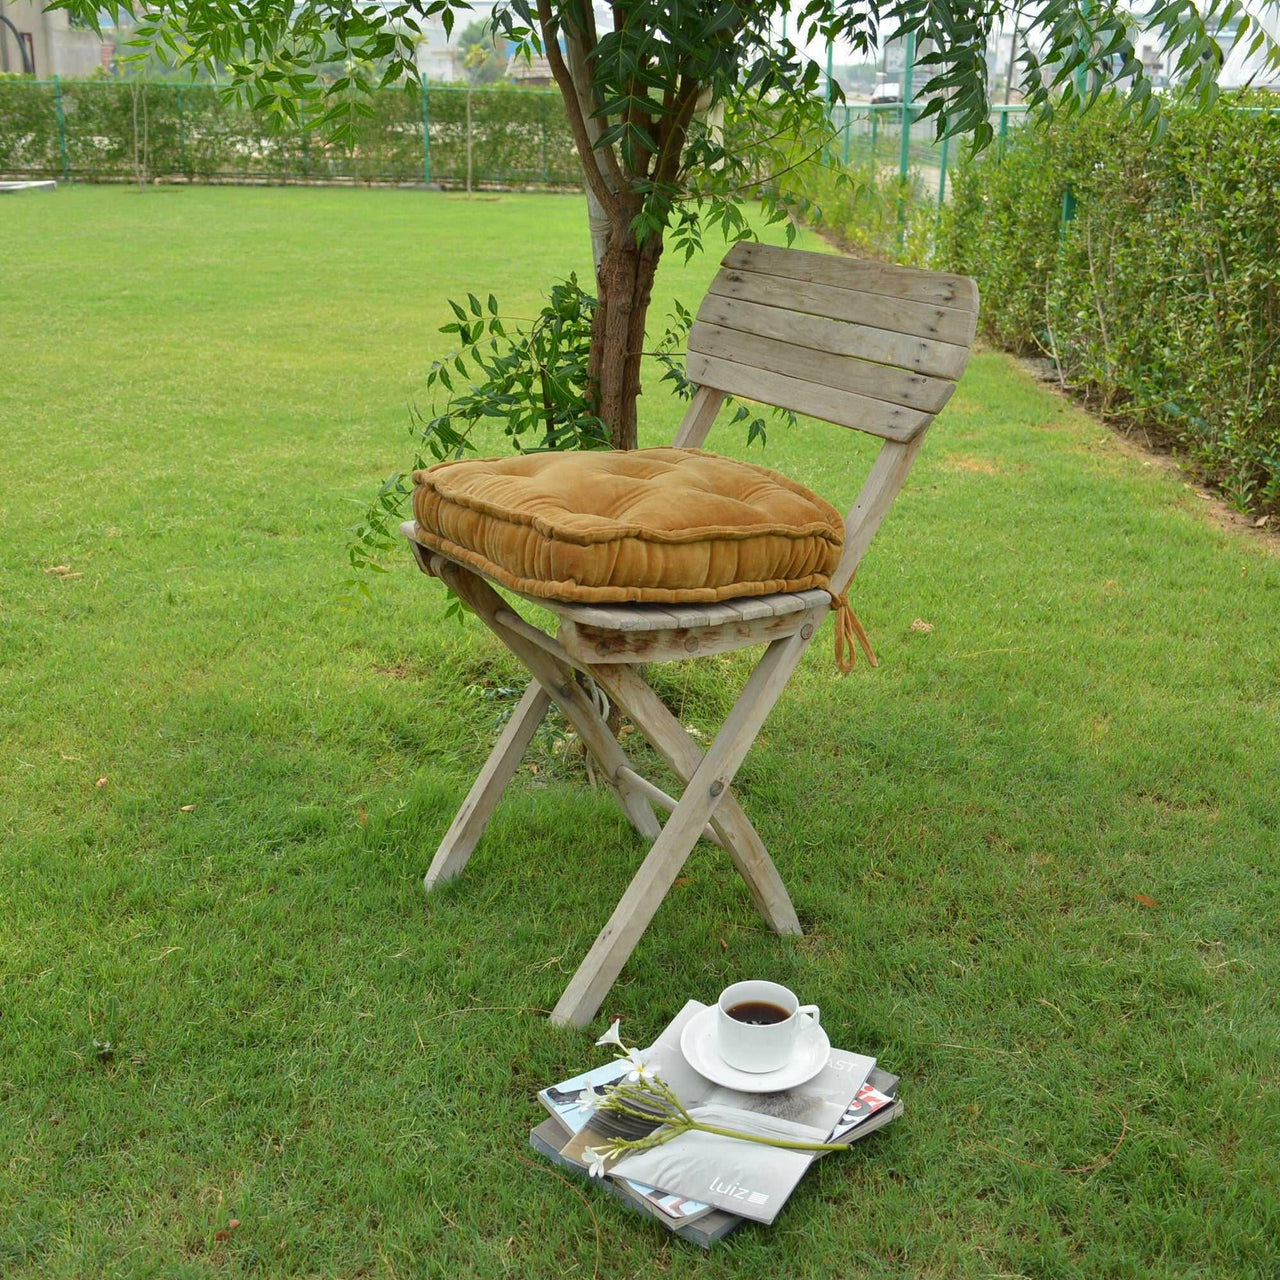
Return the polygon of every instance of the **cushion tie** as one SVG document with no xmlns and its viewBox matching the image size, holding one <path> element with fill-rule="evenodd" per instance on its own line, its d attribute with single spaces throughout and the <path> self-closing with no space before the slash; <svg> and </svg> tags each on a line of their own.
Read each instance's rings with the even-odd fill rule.
<svg viewBox="0 0 1280 1280">
<path fill-rule="evenodd" d="M 830 590 L 835 615 L 834 644 L 835 659 L 841 674 L 847 674 L 854 669 L 856 662 L 855 639 L 861 646 L 872 668 L 879 666 L 865 629 L 850 604 L 847 587 L 838 595 Z"/>
</svg>

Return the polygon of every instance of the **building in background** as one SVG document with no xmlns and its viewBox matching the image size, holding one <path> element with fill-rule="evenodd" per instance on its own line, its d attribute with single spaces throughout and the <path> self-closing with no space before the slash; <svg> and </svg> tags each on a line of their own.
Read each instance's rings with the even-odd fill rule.
<svg viewBox="0 0 1280 1280">
<path fill-rule="evenodd" d="M 1219 81 L 1224 89 L 1234 89 L 1250 87 L 1280 92 L 1280 72 L 1266 67 L 1264 50 L 1249 56 L 1248 47 L 1254 38 L 1252 32 L 1234 49 L 1230 48 L 1235 36 L 1236 23 L 1214 33 L 1217 41 L 1224 51 L 1225 57 Z M 1245 5 L 1255 21 L 1273 41 L 1280 42 L 1280 15 L 1268 4 L 1257 2 Z"/>
<path fill-rule="evenodd" d="M 39 78 L 88 76 L 102 64 L 103 42 L 95 32 L 73 27 L 65 9 L 45 13 L 42 0 L 0 0 L 0 17 L 9 21 L 0 23 L 0 73 L 20 74 L 31 71 Z"/>
</svg>

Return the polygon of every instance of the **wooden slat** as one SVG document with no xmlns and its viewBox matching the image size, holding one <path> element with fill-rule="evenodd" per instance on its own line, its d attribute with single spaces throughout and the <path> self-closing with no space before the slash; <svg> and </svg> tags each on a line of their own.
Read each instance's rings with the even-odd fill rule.
<svg viewBox="0 0 1280 1280">
<path fill-rule="evenodd" d="M 811 347 L 796 344 L 699 321 L 693 325 L 687 342 L 690 350 L 822 384 L 887 402 L 936 414 L 951 397 L 955 383 Z"/>
<path fill-rule="evenodd" d="M 639 833 L 650 839 L 658 838 L 662 829 L 646 799 L 617 776 L 618 768 L 629 763 L 611 730 L 591 699 L 574 678 L 571 668 L 517 631 L 503 626 L 496 616 L 507 609 L 504 600 L 483 576 L 438 554 L 432 554 L 431 569 L 454 591 L 522 662 L 561 711 L 610 782 L 615 801 Z"/>
<path fill-rule="evenodd" d="M 589 605 L 547 600 L 542 602 L 563 618 L 570 618 L 599 628 L 626 631 L 672 629 L 681 626 L 681 620 L 675 612 L 655 605 L 643 604 Z"/>
<path fill-rule="evenodd" d="M 954 381 L 960 377 L 968 360 L 969 347 L 916 338 L 867 325 L 858 325 L 770 305 L 732 298 L 725 295 L 709 294 L 699 309 L 697 320 L 716 325 L 910 371 L 925 376 Z"/>
<path fill-rule="evenodd" d="M 692 381 L 722 389 L 736 396 L 783 408 L 896 441 L 908 441 L 932 421 L 932 415 L 826 386 L 690 351 L 687 360 L 687 374 Z"/>
<path fill-rule="evenodd" d="M 792 634 L 830 607 L 830 596 L 823 591 L 823 602 L 809 611 L 765 616 L 747 620 L 721 621 L 711 625 L 698 625 L 672 630 L 621 631 L 600 629 L 568 619 L 562 621 L 559 642 L 570 659 L 579 663 L 647 663 L 678 660 L 726 652 L 763 643 Z"/>
<path fill-rule="evenodd" d="M 831 578 L 831 591 L 838 595 L 849 585 L 865 552 L 907 476 L 923 440 L 923 434 L 905 445 L 890 441 L 883 447 L 868 474 L 845 524 L 845 539 L 840 560 Z"/>
<path fill-rule="evenodd" d="M 710 293 L 869 326 L 914 337 L 968 347 L 972 342 L 976 327 L 976 314 L 969 312 L 898 300 L 878 295 L 740 270 L 726 268 L 719 272 L 710 286 Z"/>
<path fill-rule="evenodd" d="M 978 293 L 976 283 L 968 277 L 851 258 L 840 255 L 788 249 L 743 242 L 732 247 L 723 260 L 723 265 L 761 272 L 790 279 L 854 289 L 924 303 L 932 303 L 974 312 L 978 311 Z"/>
<path fill-rule="evenodd" d="M 460 874 L 485 828 L 503 792 L 514 774 L 550 703 L 550 698 L 537 680 L 532 680 L 512 715 L 439 846 L 424 880 L 424 888 L 430 891 L 436 884 Z"/>
<path fill-rule="evenodd" d="M 809 589 L 798 593 L 781 593 L 700 604 L 674 604 L 660 607 L 645 604 L 590 605 L 551 601 L 539 601 L 557 612 L 561 618 L 598 629 L 625 632 L 686 629 L 708 624 L 697 620 L 701 618 L 716 619 L 731 622 L 786 615 L 814 607 L 830 597 L 824 589 Z"/>
<path fill-rule="evenodd" d="M 622 766 L 619 770 L 619 776 L 629 782 L 631 786 L 646 796 L 653 804 L 669 813 L 674 811 L 679 802 L 629 766 Z M 712 825 L 709 823 L 704 826 L 702 836 L 723 849 L 724 844 Z"/>
<path fill-rule="evenodd" d="M 770 928 L 780 934 L 800 935 L 802 930 L 785 886 L 763 842 L 742 809 L 733 789 L 727 787 L 711 820 Z M 631 666 L 592 667 L 590 673 L 616 704 L 620 704 L 684 784 L 688 782 L 704 755 L 676 717 Z"/>
<path fill-rule="evenodd" d="M 685 792 L 600 934 L 553 1009 L 551 1021 L 583 1028 L 591 1020 L 689 856 L 706 823 L 711 819 L 755 738 L 806 649 L 812 634 L 802 631 L 771 643 L 753 672 L 714 742 L 690 777 Z"/>
<path fill-rule="evenodd" d="M 725 399 L 724 393 L 712 388 L 699 388 L 694 393 L 683 419 L 672 442 L 673 447 L 700 448 L 704 442 Z"/>
<path fill-rule="evenodd" d="M 777 616 L 782 613 L 797 611 L 807 605 L 801 605 L 793 609 L 789 604 L 784 608 L 782 602 L 797 599 L 792 595 L 774 596 L 739 598 L 733 602 L 743 620 L 748 621 L 767 616 Z"/>
</svg>

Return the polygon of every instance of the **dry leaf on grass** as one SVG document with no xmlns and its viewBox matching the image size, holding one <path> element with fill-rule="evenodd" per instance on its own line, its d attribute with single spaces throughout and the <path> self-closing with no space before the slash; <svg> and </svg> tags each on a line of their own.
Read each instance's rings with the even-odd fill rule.
<svg viewBox="0 0 1280 1280">
<path fill-rule="evenodd" d="M 358 809 L 357 818 L 358 821 L 361 826 L 367 826 L 369 819 L 366 809 L 363 806 Z"/>
<path fill-rule="evenodd" d="M 180 806 L 180 811 L 185 813 L 195 811 L 196 805 L 194 804 L 188 804 Z"/>
<path fill-rule="evenodd" d="M 73 572 L 68 564 L 59 564 L 44 568 L 44 572 L 60 578 L 67 579 L 78 578 L 83 575 L 79 572 Z"/>
<path fill-rule="evenodd" d="M 1268 514 L 1255 519 L 1253 528 L 1264 528 L 1269 523 L 1271 516 Z"/>
<path fill-rule="evenodd" d="M 214 1237 L 215 1241 L 224 1242 L 229 1240 L 237 1228 L 241 1225 L 239 1220 L 232 1218 L 228 1223 L 227 1228 L 219 1230 L 215 1232 Z"/>
<path fill-rule="evenodd" d="M 1156 900 L 1145 894 L 1139 893 L 1135 893 L 1133 896 L 1134 901 L 1140 906 L 1151 909 L 1155 908 L 1159 905 Z"/>
<path fill-rule="evenodd" d="M 107 776 L 101 776 L 96 780 L 95 787 L 100 789 L 106 786 L 108 782 Z"/>
<path fill-rule="evenodd" d="M 933 624 L 921 618 L 915 618 L 910 625 L 909 630 L 913 632 L 924 633 L 930 633 L 935 629 Z"/>
</svg>

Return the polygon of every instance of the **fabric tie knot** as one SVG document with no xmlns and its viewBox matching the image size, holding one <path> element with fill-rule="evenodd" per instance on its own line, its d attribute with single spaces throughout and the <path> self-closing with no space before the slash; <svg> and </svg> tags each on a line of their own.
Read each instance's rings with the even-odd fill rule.
<svg viewBox="0 0 1280 1280">
<path fill-rule="evenodd" d="M 836 663 L 842 674 L 848 674 L 856 664 L 856 644 L 860 645 L 873 669 L 879 664 L 864 628 L 850 604 L 847 586 L 841 594 L 829 592 L 832 598 L 834 613 L 834 647 Z"/>
</svg>

